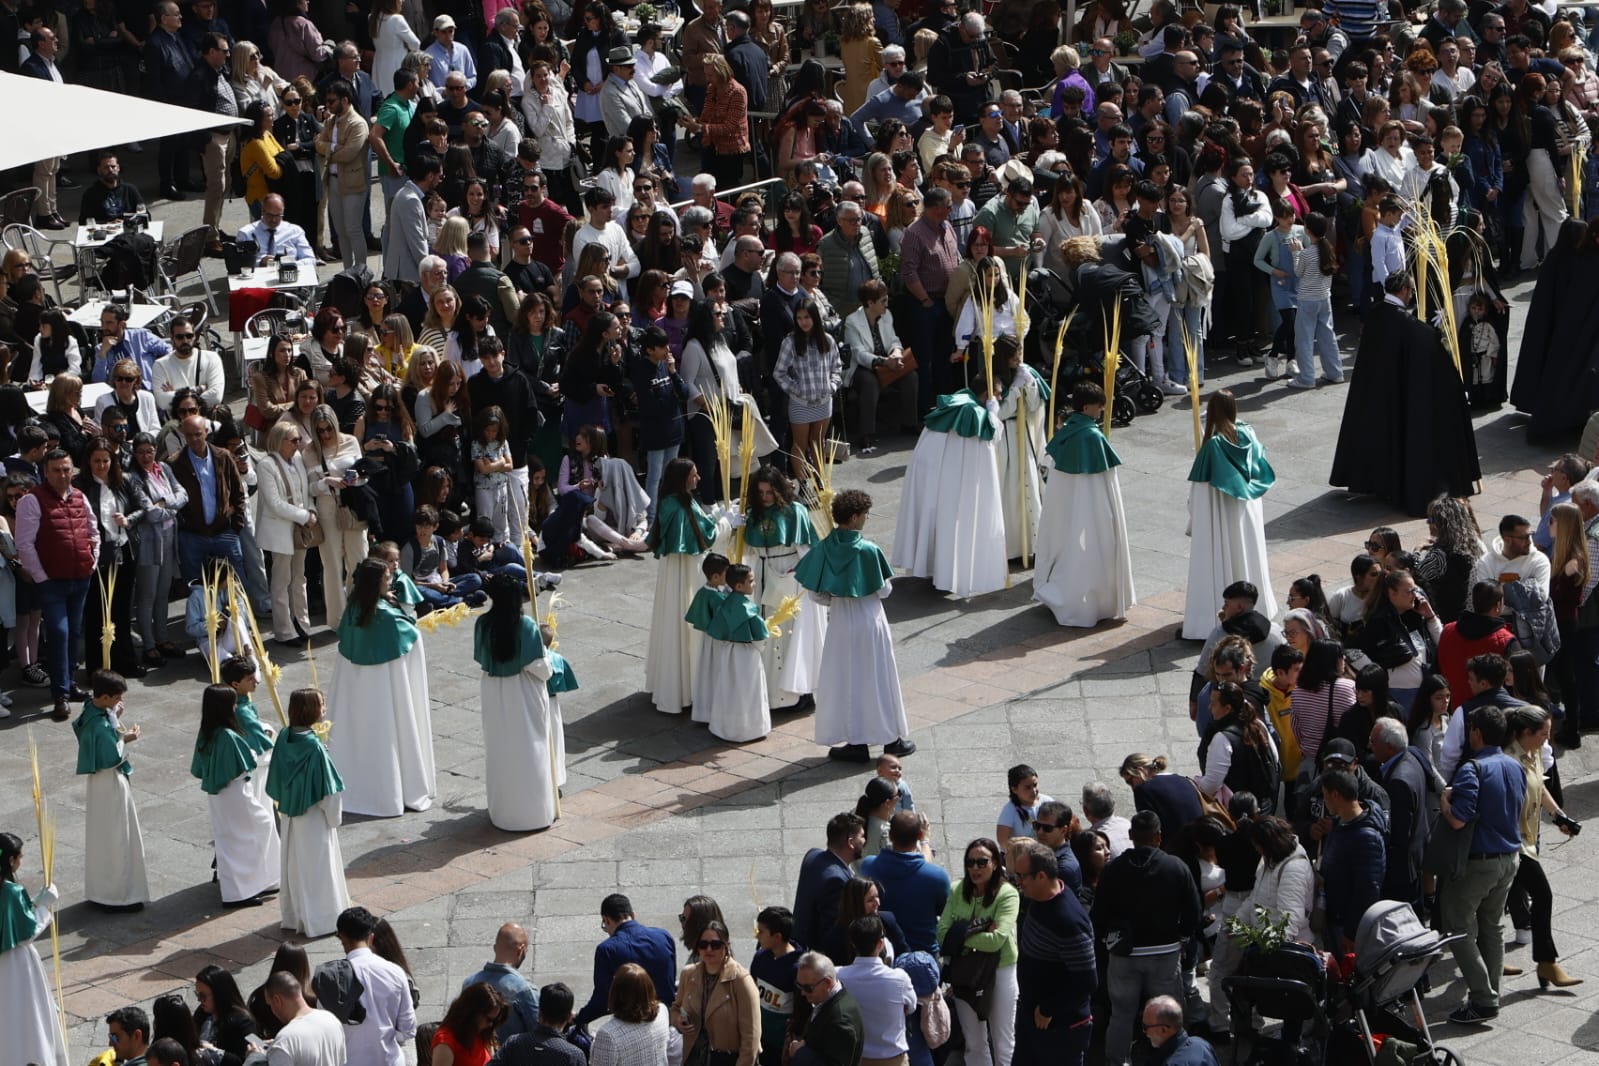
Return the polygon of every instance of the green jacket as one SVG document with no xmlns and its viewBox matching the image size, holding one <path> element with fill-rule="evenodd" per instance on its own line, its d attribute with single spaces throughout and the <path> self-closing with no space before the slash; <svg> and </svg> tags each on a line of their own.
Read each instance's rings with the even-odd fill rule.
<svg viewBox="0 0 1599 1066">
<path fill-rule="evenodd" d="M 959 884 L 952 889 L 938 923 L 937 936 L 941 944 L 954 921 L 992 919 L 995 924 L 994 931 L 970 934 L 965 939 L 966 951 L 999 952 L 999 967 L 1015 966 L 1018 957 L 1017 928 L 1021 895 L 1013 885 L 1006 883 L 1001 885 L 992 905 L 985 905 L 980 894 L 975 894 L 969 902 Z"/>
</svg>

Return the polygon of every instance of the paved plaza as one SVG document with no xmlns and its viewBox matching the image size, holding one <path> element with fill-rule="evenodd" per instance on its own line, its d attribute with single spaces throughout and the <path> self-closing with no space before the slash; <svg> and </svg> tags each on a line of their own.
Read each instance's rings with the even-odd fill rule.
<svg viewBox="0 0 1599 1066">
<path fill-rule="evenodd" d="M 853 806 L 870 769 L 829 763 L 812 740 L 810 715 L 775 715 L 772 735 L 748 746 L 724 745 L 684 717 L 658 714 L 641 691 L 654 562 L 627 559 L 570 570 L 561 588 L 560 651 L 572 662 L 583 689 L 563 699 L 570 771 L 562 819 L 546 833 L 513 836 L 491 828 L 484 807 L 477 669 L 470 656 L 470 627 L 442 628 L 426 637 L 439 779 L 434 808 L 392 820 L 352 819 L 340 830 L 352 900 L 393 921 L 423 994 L 420 1020 L 437 1020 L 463 978 L 488 961 L 494 932 L 507 919 L 526 925 L 532 942 L 524 972 L 537 984 L 563 979 L 587 999 L 602 896 L 626 891 L 644 922 L 673 930 L 684 897 L 705 891 L 724 908 L 741 961 L 754 954 L 753 919 L 760 906 L 791 903 L 800 860 L 831 815 Z M 1039 769 L 1043 790 L 1074 805 L 1084 782 L 1110 781 L 1125 814 L 1133 802 L 1114 771 L 1129 751 L 1166 752 L 1183 772 L 1197 771 L 1197 737 L 1185 711 L 1189 677 L 1199 645 L 1174 639 L 1183 604 L 1191 417 L 1186 400 L 1113 433 L 1130 524 L 1139 601 L 1125 623 L 1086 631 L 1058 628 L 1045 608 L 1030 605 L 1030 572 L 1015 571 L 1011 589 L 963 603 L 936 593 L 925 581 L 899 580 L 887 604 L 918 753 L 904 762 L 918 808 L 928 814 L 940 860 L 952 872 L 966 840 L 992 834 L 1008 766 L 1025 760 Z M 276 904 L 225 912 L 210 878 L 211 844 L 206 799 L 188 770 L 205 670 L 194 654 L 132 686 L 127 719 L 143 726 L 143 738 L 129 748 L 154 901 L 138 915 L 107 915 L 81 902 L 84 786 L 72 774 L 76 751 L 70 727 L 48 721 L 41 690 L 19 690 L 13 718 L 0 724 L 0 825 L 29 840 L 23 878 L 34 887 L 39 876 L 28 776 L 28 734 L 37 739 L 48 792 L 59 823 L 56 879 L 61 891 L 63 973 L 74 1062 L 104 1047 L 106 1011 L 189 988 L 194 974 L 211 962 L 233 969 L 246 993 L 261 981 L 281 935 Z M 1325 485 L 1347 391 L 1339 386 L 1298 393 L 1228 364 L 1205 387 L 1230 386 L 1267 449 L 1279 480 L 1264 500 L 1277 601 L 1294 577 L 1318 572 L 1329 590 L 1347 581 L 1347 564 L 1374 525 L 1395 524 L 1408 547 L 1425 537 L 1421 523 Z M 1555 893 L 1555 934 L 1566 969 L 1589 982 L 1562 993 L 1538 994 L 1527 947 L 1507 954 L 1530 975 L 1505 979 L 1503 1012 L 1491 1030 L 1434 1030 L 1475 1064 L 1599 1062 L 1599 935 L 1583 916 L 1599 895 L 1594 831 L 1573 841 L 1546 832 L 1546 864 Z M 1484 480 L 1474 506 L 1485 529 L 1510 511 L 1536 515 L 1539 473 L 1552 453 L 1527 447 L 1518 416 L 1507 408 L 1476 419 Z M 865 488 L 876 500 L 866 533 L 890 549 L 903 473 L 914 441 L 887 439 L 879 455 L 839 465 L 834 486 Z M 1567 811 L 1579 819 L 1599 818 L 1591 745 L 1562 759 Z M 1451 961 L 1436 968 L 1428 1016 L 1439 1020 L 1464 994 Z M 312 667 L 303 651 L 282 655 L 285 690 L 310 683 Z M 160 208 L 170 233 L 198 219 L 198 202 Z M 335 659 L 331 633 L 316 638 L 315 665 L 325 688 Z M 1517 346 L 1531 280 L 1513 289 L 1512 352 Z M 339 953 L 331 936 L 309 944 L 313 964 Z M 244 220 L 236 201 L 225 216 L 231 226 Z"/>
</svg>

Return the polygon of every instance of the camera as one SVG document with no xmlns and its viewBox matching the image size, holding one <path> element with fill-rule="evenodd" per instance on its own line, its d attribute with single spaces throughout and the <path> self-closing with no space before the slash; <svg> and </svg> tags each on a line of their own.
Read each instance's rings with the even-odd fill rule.
<svg viewBox="0 0 1599 1066">
<path fill-rule="evenodd" d="M 1581 833 L 1582 824 L 1564 814 L 1563 814 L 1553 819 L 1555 825 L 1559 828 L 1567 830 L 1574 837 Z"/>
</svg>

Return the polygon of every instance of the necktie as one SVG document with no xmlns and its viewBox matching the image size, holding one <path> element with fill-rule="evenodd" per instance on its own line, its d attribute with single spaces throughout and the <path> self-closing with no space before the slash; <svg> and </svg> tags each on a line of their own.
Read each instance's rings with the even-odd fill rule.
<svg viewBox="0 0 1599 1066">
<path fill-rule="evenodd" d="M 275 242 L 275 229 L 267 229 L 266 232 L 267 237 L 266 254 L 269 255 L 273 254 Z"/>
</svg>

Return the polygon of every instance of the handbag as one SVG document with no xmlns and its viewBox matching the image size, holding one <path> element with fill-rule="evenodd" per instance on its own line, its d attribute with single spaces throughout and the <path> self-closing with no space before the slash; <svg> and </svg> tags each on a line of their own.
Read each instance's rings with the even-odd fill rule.
<svg viewBox="0 0 1599 1066">
<path fill-rule="evenodd" d="M 1433 822 L 1422 860 L 1423 871 L 1445 878 L 1457 878 L 1464 874 L 1468 862 L 1475 825 L 1481 809 L 1460 828 L 1456 828 L 1440 811 Z M 1469 759 L 1456 768 L 1456 777 L 1464 765 L 1477 763 L 1475 759 Z"/>
<path fill-rule="evenodd" d="M 950 961 L 943 974 L 952 994 L 969 1004 L 979 1019 L 987 1021 L 1000 957 L 997 952 L 975 950 L 963 953 Z"/>
<path fill-rule="evenodd" d="M 1211 817 L 1216 819 L 1226 826 L 1229 831 L 1236 830 L 1237 826 L 1235 821 L 1224 804 L 1217 799 L 1206 794 L 1193 779 L 1189 777 L 1190 783 L 1194 785 L 1202 813 L 1202 817 Z"/>
<path fill-rule="evenodd" d="M 268 428 L 266 418 L 263 411 L 253 403 L 248 403 L 245 410 L 243 420 L 246 427 L 257 432 L 263 432 Z"/>
<path fill-rule="evenodd" d="M 929 1049 L 935 1049 L 943 1046 L 949 1040 L 952 1029 L 950 1010 L 945 998 L 942 985 L 927 996 L 919 998 L 920 1016 L 920 1024 L 923 1038 Z"/>
<path fill-rule="evenodd" d="M 902 348 L 902 363 L 897 369 L 886 362 L 875 367 L 874 371 L 882 388 L 886 388 L 910 373 L 918 369 L 918 365 L 911 348 Z"/>
<path fill-rule="evenodd" d="M 293 530 L 293 543 L 297 549 L 309 549 L 321 546 L 325 540 L 325 532 L 322 526 L 318 524 L 294 525 Z"/>
</svg>

